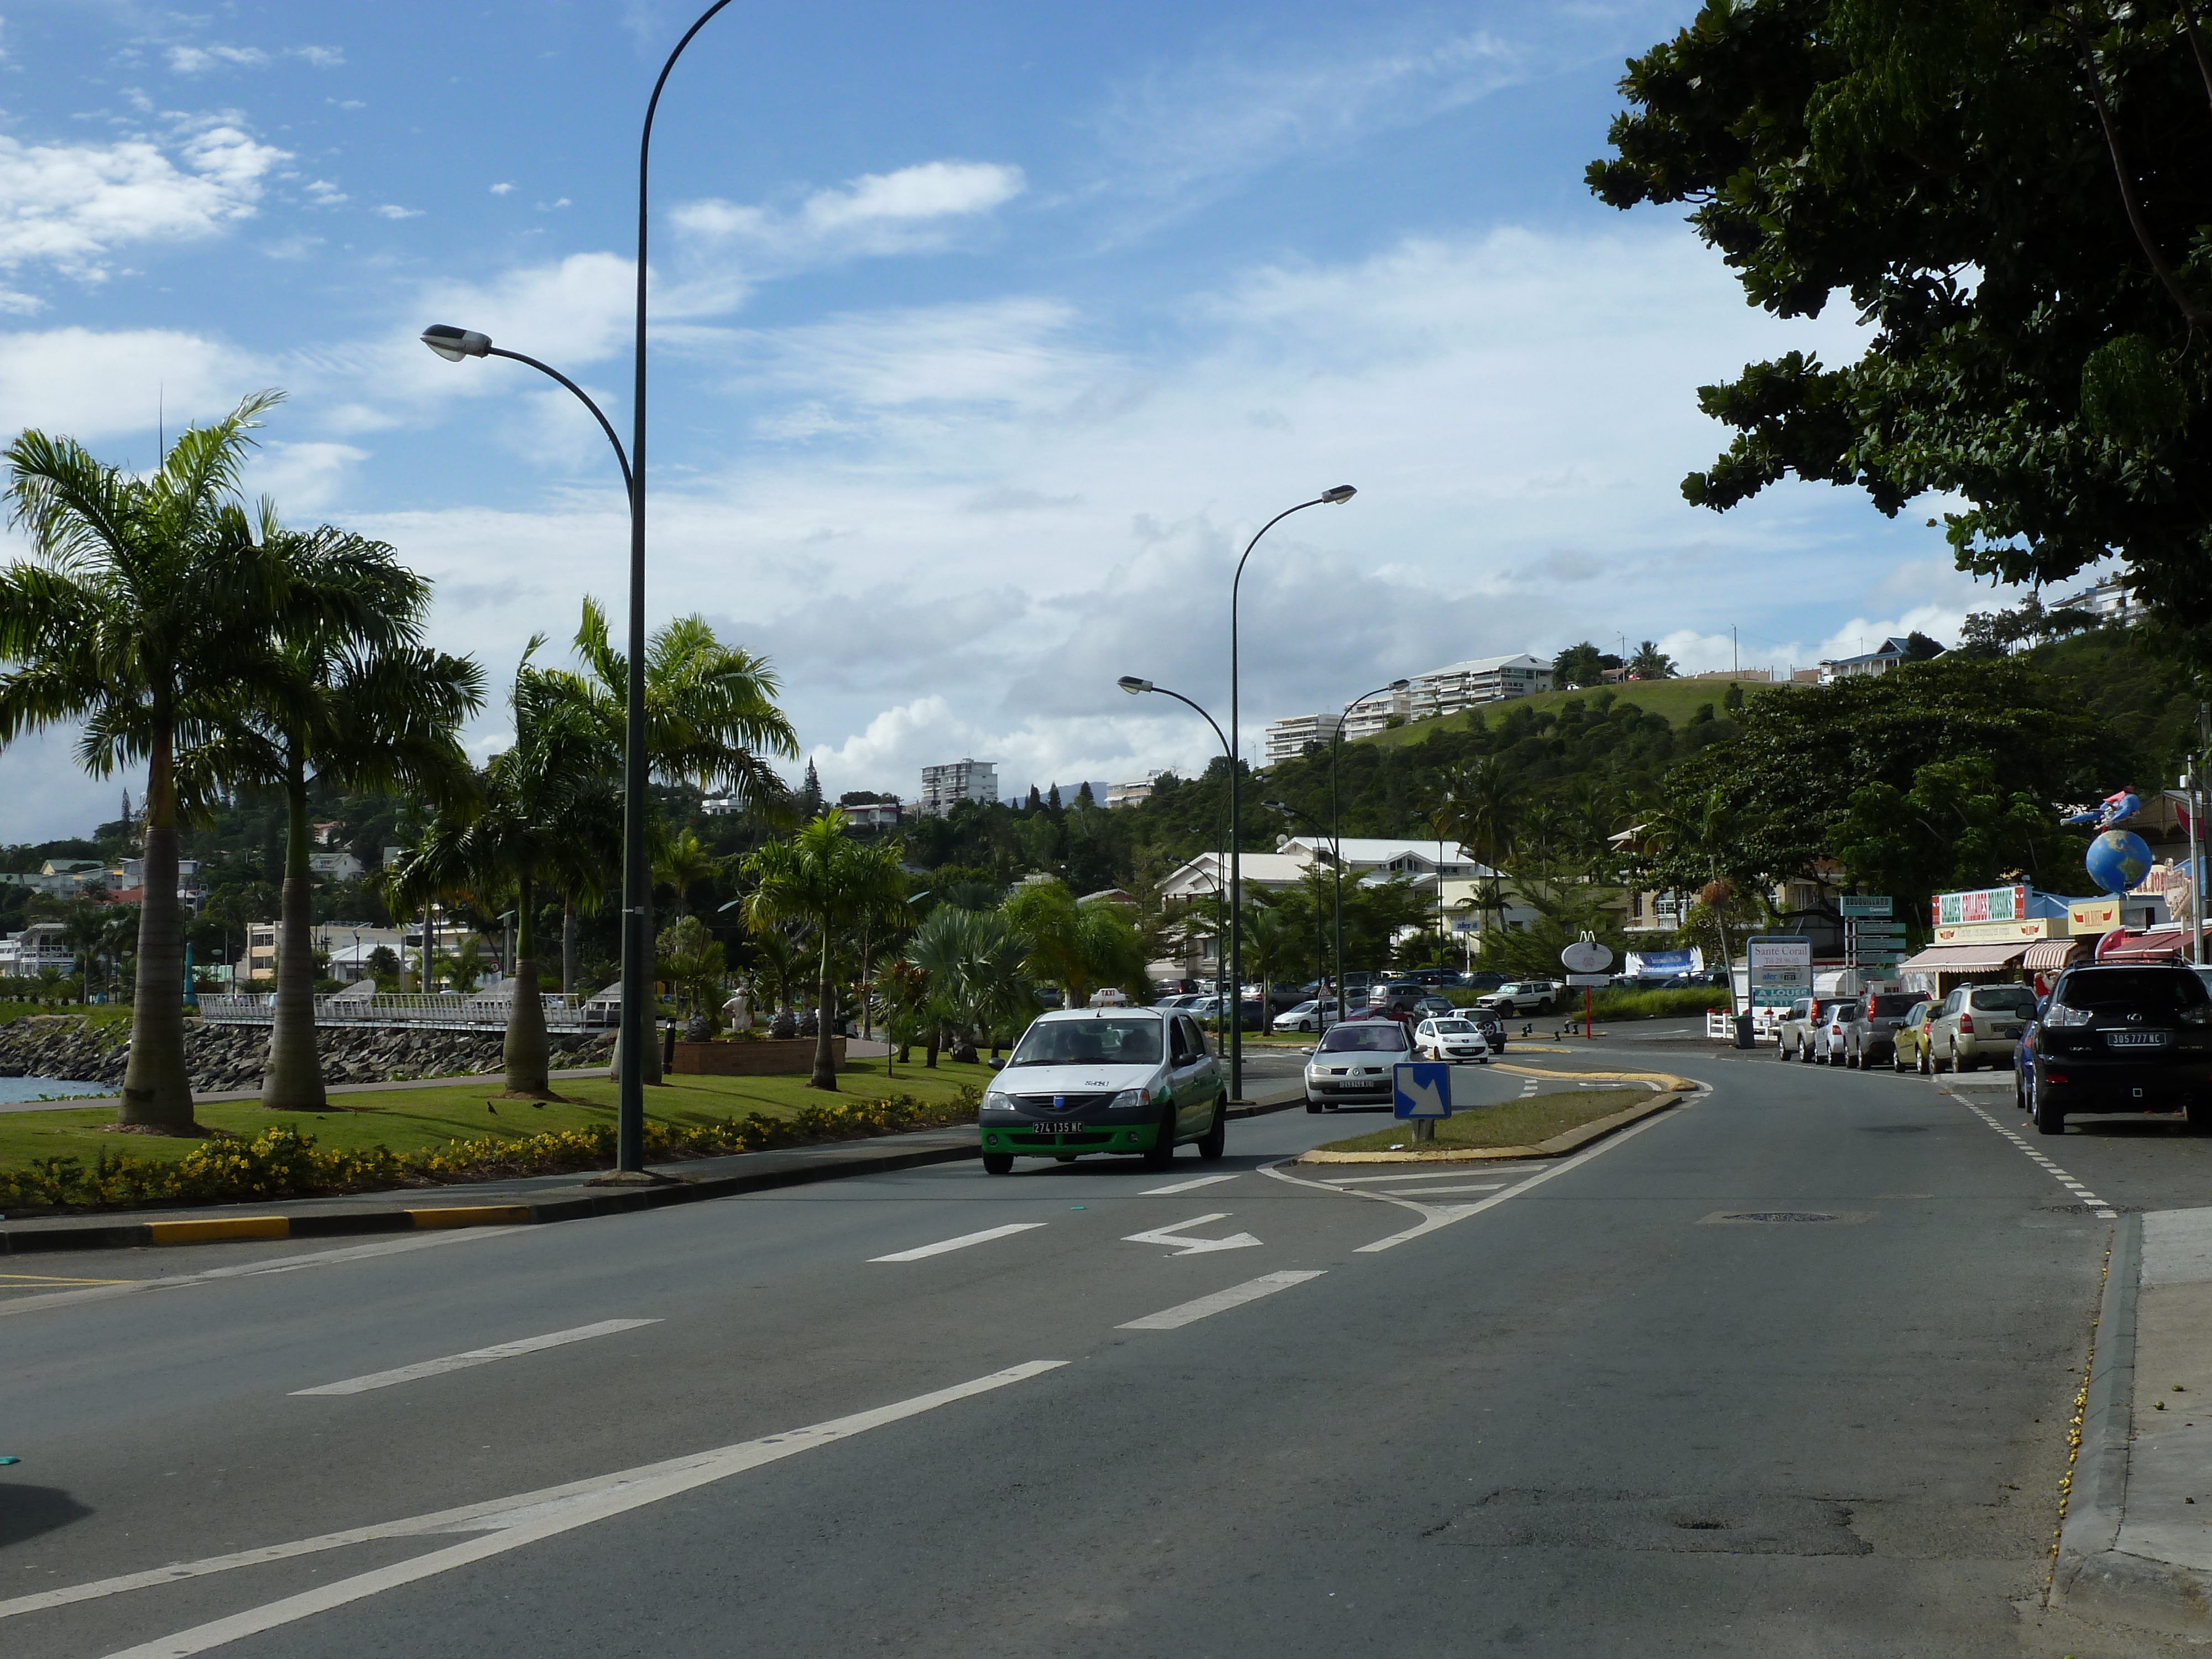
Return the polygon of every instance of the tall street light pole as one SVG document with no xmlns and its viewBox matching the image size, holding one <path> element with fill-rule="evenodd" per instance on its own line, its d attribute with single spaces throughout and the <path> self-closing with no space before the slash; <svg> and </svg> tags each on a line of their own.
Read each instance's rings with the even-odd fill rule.
<svg viewBox="0 0 2212 1659">
<path fill-rule="evenodd" d="M 1230 824 L 1231 875 L 1230 879 L 1231 991 L 1236 1013 L 1231 1021 L 1230 1097 L 1239 1103 L 1243 1099 L 1242 1064 L 1241 886 L 1241 794 L 1237 744 L 1240 738 L 1239 710 L 1238 605 L 1243 569 L 1260 539 L 1277 523 L 1294 513 L 1317 505 L 1346 503 L 1357 494 L 1354 487 L 1342 483 L 1280 513 L 1261 526 L 1240 556 L 1232 580 L 1231 629 Z"/>
<path fill-rule="evenodd" d="M 1187 696 L 1137 677 L 1124 675 L 1116 680 L 1120 688 L 1132 696 L 1151 693 L 1167 696 L 1197 712 L 1214 732 L 1230 761 L 1233 775 L 1235 760 L 1233 749 L 1217 722 L 1202 707 Z M 1241 1030 L 1241 986 L 1231 983 L 1226 1023 L 1233 1032 Z M 1218 896 L 1219 885 L 1217 871 L 1216 891 Z"/>
<path fill-rule="evenodd" d="M 1324 999 L 1323 986 L 1329 982 L 1326 961 L 1323 957 L 1322 945 L 1322 925 L 1318 902 L 1316 906 L 1317 967 L 1316 1024 L 1317 1032 L 1326 1032 L 1330 1022 L 1322 1017 L 1320 1011 Z M 1313 815 L 1283 801 L 1273 800 L 1262 804 L 1289 817 L 1303 819 L 1322 835 L 1328 832 Z M 1326 994 L 1332 1001 L 1340 1019 L 1342 1012 L 1341 959 L 1334 962 L 1334 989 Z M 1340 951 L 1340 875 L 1336 884 Z"/>
<path fill-rule="evenodd" d="M 1343 865 L 1340 828 L 1340 795 L 1338 784 L 1338 763 L 1345 720 L 1340 717 L 1330 739 L 1331 831 L 1332 854 L 1334 863 L 1335 936 L 1334 945 L 1338 978 L 1339 1013 L 1340 1017 L 1344 1007 L 1341 903 Z M 1362 696 L 1346 706 L 1346 718 L 1351 709 L 1386 691 L 1395 692 L 1407 689 L 1411 681 L 1401 678 Z"/>
<path fill-rule="evenodd" d="M 645 741 L 647 352 L 650 146 L 659 100 L 677 61 L 702 27 L 732 2 L 715 0 L 683 34 L 664 64 L 647 102 L 639 149 L 632 441 L 623 464 L 630 504 L 630 565 L 624 772 L 623 932 L 617 1164 L 618 1172 L 643 1172 L 643 1071 L 650 987 L 650 879 L 647 837 L 647 796 L 649 769 Z M 425 342 L 447 356 L 501 355 L 530 363 L 566 385 L 591 408 L 620 455 L 623 448 L 603 415 L 567 377 L 517 353 L 495 352 L 483 336 L 483 349 L 448 350 L 426 334 Z"/>
</svg>

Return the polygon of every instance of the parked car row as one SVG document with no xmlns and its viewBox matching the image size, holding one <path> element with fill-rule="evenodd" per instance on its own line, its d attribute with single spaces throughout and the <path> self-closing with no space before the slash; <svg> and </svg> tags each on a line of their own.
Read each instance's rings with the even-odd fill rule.
<svg viewBox="0 0 2212 1659">
<path fill-rule="evenodd" d="M 2066 969 L 2041 1002 L 2024 983 L 1959 986 L 1939 1001 L 1923 993 L 1870 992 L 1854 998 L 1801 998 L 1778 1022 L 1779 1058 L 1860 1070 L 1887 1062 L 1893 1072 L 1961 1073 L 1988 1065 L 2008 1066 L 2014 1072 L 2015 1103 L 2042 1133 L 2062 1133 L 2068 1116 L 2090 1113 L 2184 1113 L 2192 1129 L 2212 1130 L 2212 969 L 2180 964 L 2089 965 Z"/>
</svg>

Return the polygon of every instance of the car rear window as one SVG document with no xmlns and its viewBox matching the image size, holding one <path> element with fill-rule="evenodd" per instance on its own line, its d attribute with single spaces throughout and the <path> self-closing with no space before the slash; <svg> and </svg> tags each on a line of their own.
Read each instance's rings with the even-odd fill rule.
<svg viewBox="0 0 2212 1659">
<path fill-rule="evenodd" d="M 2033 1016 L 2037 1001 L 2031 988 L 2021 984 L 1974 988 L 1970 994 L 1970 1007 L 1976 1012 L 2005 1012 Z"/>
<path fill-rule="evenodd" d="M 1399 1050 L 1407 1047 L 1402 1026 L 1395 1022 L 1361 1022 L 1335 1025 L 1323 1037 L 1318 1048 L 1323 1052 Z"/>
<path fill-rule="evenodd" d="M 2055 994 L 2058 1002 L 2069 1008 L 2094 1012 L 2138 1011 L 2160 1014 L 2202 1008 L 2212 997 L 2195 974 L 2182 969 L 2110 968 L 2077 970 L 2064 976 Z"/>
<path fill-rule="evenodd" d="M 1904 1015 L 1925 999 L 1923 994 L 1876 994 L 1873 1000 L 1873 1014 L 1876 1017 L 1890 1017 Z"/>
</svg>

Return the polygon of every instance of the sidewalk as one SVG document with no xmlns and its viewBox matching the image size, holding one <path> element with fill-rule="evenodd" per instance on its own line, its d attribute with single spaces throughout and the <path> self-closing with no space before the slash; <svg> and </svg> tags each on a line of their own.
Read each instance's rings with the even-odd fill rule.
<svg viewBox="0 0 2212 1659">
<path fill-rule="evenodd" d="M 0 1223 L 0 1256 L 74 1249 L 127 1249 L 250 1239 L 318 1237 L 465 1226 L 535 1224 L 587 1218 L 975 1158 L 981 1148 L 973 1123 L 899 1134 L 649 1165 L 649 1183 L 599 1185 L 604 1177 L 584 1172 L 320 1198 L 32 1218 Z M 1303 1085 L 1294 1084 L 1230 1109 L 1232 1119 L 1261 1115 L 1303 1103 Z"/>
<path fill-rule="evenodd" d="M 2149 1212 L 2118 1221 L 2100 1310 L 2075 1461 L 2052 1587 L 2053 1601 L 2097 1618 L 2201 1639 L 2212 1636 L 2212 1207 Z"/>
</svg>

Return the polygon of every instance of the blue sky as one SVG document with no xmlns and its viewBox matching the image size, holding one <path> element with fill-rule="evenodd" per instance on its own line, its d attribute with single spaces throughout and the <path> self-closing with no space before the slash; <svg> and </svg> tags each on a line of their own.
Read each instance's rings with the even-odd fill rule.
<svg viewBox="0 0 2212 1659">
<path fill-rule="evenodd" d="M 1335 705 L 1382 681 L 1468 657 L 1656 636 L 1690 668 L 1727 667 L 1734 625 L 1746 664 L 1804 665 L 1909 625 L 1946 636 L 1978 604 L 1923 512 L 1886 521 L 1854 493 L 1792 484 L 1723 518 L 1683 504 L 1678 481 L 1720 447 L 1694 388 L 1792 345 L 1848 358 L 1857 338 L 1847 315 L 1784 324 L 1749 310 L 1720 264 L 1667 213 L 1615 214 L 1585 193 L 1625 58 L 1679 27 L 1692 4 L 1149 4 L 1108 8 L 985 4 L 734 7 L 708 26 L 672 79 L 655 139 L 651 441 L 653 617 L 696 611 L 774 660 L 824 787 L 917 792 L 920 766 L 965 755 L 996 760 L 1009 787 L 1202 764 L 1212 738 L 1179 707 L 1118 693 L 1115 675 L 1142 674 L 1226 713 L 1227 574 L 1245 538 L 1273 512 L 1342 481 L 1362 493 L 1271 532 L 1245 578 L 1243 708 L 1248 753 L 1270 717 Z M 651 78 L 695 4 L 497 0 L 477 5 L 235 3 L 183 13 L 112 0 L 33 0 L 0 20 L 0 432 L 38 425 L 143 466 L 157 434 L 267 385 L 285 387 L 248 479 L 296 523 L 325 520 L 386 538 L 439 584 L 434 638 L 504 678 L 532 632 L 566 641 L 586 592 L 620 605 L 627 539 L 611 455 L 568 394 L 516 364 L 440 362 L 414 339 L 433 320 L 481 329 L 584 382 L 627 434 L 636 131 Z M 68 834 L 110 812 L 117 784 L 81 779 L 58 738 L 0 753 L 0 840 Z M 497 708 L 470 735 L 482 753 L 502 740 Z"/>
</svg>

